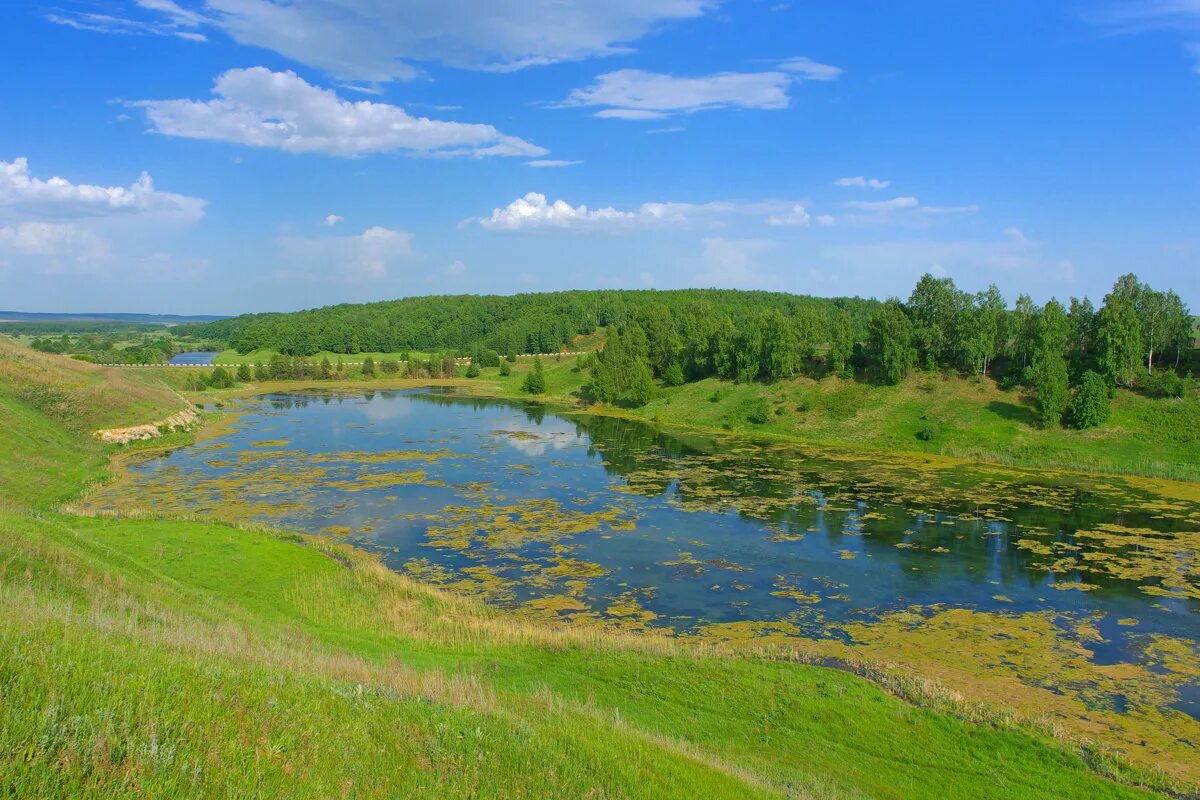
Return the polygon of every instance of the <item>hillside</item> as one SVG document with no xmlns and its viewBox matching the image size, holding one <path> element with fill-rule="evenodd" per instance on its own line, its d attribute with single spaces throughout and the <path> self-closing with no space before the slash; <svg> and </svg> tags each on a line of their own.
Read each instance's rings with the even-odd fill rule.
<svg viewBox="0 0 1200 800">
<path fill-rule="evenodd" d="M 103 447 L 92 435 L 96 430 L 140 424 L 163 419 L 187 407 L 186 401 L 155 377 L 129 370 L 107 369 L 62 357 L 42 354 L 21 346 L 0 335 L 0 505 L 44 506 L 63 501 L 103 474 L 106 458 Z"/>
<path fill-rule="evenodd" d="M 52 506 L 94 473 L 71 464 L 93 465 L 105 455 L 84 430 L 96 421 L 129 423 L 136 413 L 157 414 L 169 395 L 147 383 L 62 362 L 9 358 L 5 374 L 5 418 L 15 413 L 21 424 L 0 428 L 4 462 L 57 474 L 52 492 L 11 469 L 0 476 L 6 493 L 26 507 L 0 511 L 0 677 L 7 717 L 0 731 L 0 787 L 18 797 L 629 797 L 1127 798 L 1152 796 L 1100 776 L 1119 767 L 1099 755 L 957 701 L 921 681 L 890 680 L 894 695 L 849 672 L 793 663 L 801 654 L 742 655 L 661 639 L 554 630 L 522 623 L 472 601 L 448 596 L 390 572 L 368 555 L 314 538 L 198 521 L 96 519 L 53 512 Z M 76 406 L 94 397 L 114 403 L 104 414 Z M 35 449 L 20 441 L 26 428 L 54 446 Z M 44 403 L 41 387 L 55 387 L 57 403 Z"/>
</svg>

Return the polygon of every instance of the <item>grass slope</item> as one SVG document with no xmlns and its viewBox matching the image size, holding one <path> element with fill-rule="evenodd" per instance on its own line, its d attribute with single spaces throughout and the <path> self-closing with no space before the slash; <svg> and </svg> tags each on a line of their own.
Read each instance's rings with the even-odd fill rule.
<svg viewBox="0 0 1200 800">
<path fill-rule="evenodd" d="M 191 520 L 134 520 L 68 516 L 49 509 L 91 470 L 69 471 L 72 458 L 91 465 L 104 456 L 74 420 L 23 398 L 25 385 L 9 373 L 3 389 L 7 409 L 54 444 L 39 451 L 11 440 L 17 427 L 0 427 L 0 449 L 19 462 L 40 454 L 44 468 L 63 471 L 48 491 L 9 471 L 5 491 L 16 500 L 0 516 L 0 795 L 19 797 L 244 797 L 937 798 L 1129 798 L 1153 796 L 1097 774 L 1112 766 L 1043 734 L 959 709 L 944 697 L 896 684 L 926 705 L 911 704 L 848 672 L 793 663 L 778 655 L 737 655 L 671 640 L 541 628 L 393 574 L 371 556 L 319 539 Z M 124 387 L 105 414 L 128 423 L 127 415 L 146 412 L 146 398 Z M 94 395 L 85 381 L 62 391 L 68 407 Z"/>
<path fill-rule="evenodd" d="M 45 506 L 61 502 L 78 493 L 84 485 L 102 476 L 107 458 L 103 447 L 89 436 L 94 430 L 143 423 L 165 418 L 184 407 L 185 401 L 155 378 L 132 370 L 106 369 L 61 357 L 41 354 L 18 345 L 7 337 L 0 336 L 0 507 L 15 505 Z"/>
<path fill-rule="evenodd" d="M 820 444 L 844 445 L 880 451 L 927 452 L 989 462 L 1151 476 L 1200 481 L 1200 398 L 1157 399 L 1118 389 L 1110 420 L 1102 427 L 1086 431 L 1040 428 L 1032 400 L 1017 390 L 1001 391 L 991 379 L 952 377 L 918 372 L 897 386 L 877 386 L 834 378 L 818 381 L 802 378 L 770 384 L 737 384 L 709 379 L 659 391 L 658 397 L 642 408 L 600 410 L 673 425 L 790 438 Z M 565 404 L 577 404 L 572 396 L 588 378 L 588 372 L 573 372 L 575 358 L 544 359 L 548 399 Z M 485 369 L 479 391 L 518 398 L 527 364 L 521 362 L 507 379 Z M 759 402 L 767 404 L 768 422 L 756 423 L 749 419 Z M 917 433 L 930 422 L 938 431 L 931 441 L 922 441 Z"/>
</svg>

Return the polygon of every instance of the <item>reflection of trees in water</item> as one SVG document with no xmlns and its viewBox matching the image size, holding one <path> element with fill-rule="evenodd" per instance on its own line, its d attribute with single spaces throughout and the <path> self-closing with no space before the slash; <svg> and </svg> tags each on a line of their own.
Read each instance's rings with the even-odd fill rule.
<svg viewBox="0 0 1200 800">
<path fill-rule="evenodd" d="M 599 458 L 607 474 L 624 478 L 633 493 L 649 497 L 670 496 L 686 509 L 724 513 L 734 510 L 741 519 L 767 526 L 784 538 L 822 536 L 832 550 L 843 549 L 884 562 L 919 568 L 912 578 L 928 583 L 951 573 L 977 583 L 997 581 L 997 595 L 1007 586 L 1039 587 L 1060 553 L 1085 553 L 1098 550 L 1096 542 L 1074 535 L 1108 522 L 1167 531 L 1181 530 L 1185 520 L 1156 519 L 1148 512 L 1121 506 L 1122 498 L 1090 491 L 1086 486 L 1064 486 L 1053 478 L 1022 471 L 1001 479 L 969 467 L 932 472 L 893 463 L 827 457 L 807 448 L 666 431 L 645 422 L 596 415 L 550 413 L 543 404 L 470 397 L 442 391 L 417 392 L 366 391 L 363 400 L 407 398 L 414 402 L 449 407 L 517 409 L 534 425 L 542 426 L 547 418 L 572 424 L 577 435 L 588 437 L 589 455 Z M 1056 573 L 1055 580 L 1089 582 L 1108 592 L 1145 598 L 1135 581 L 1105 573 L 1070 571 Z M 304 408 L 311 398 L 302 394 L 271 397 L 274 409 Z M 1038 540 L 1056 555 L 1037 554 L 1016 544 L 1021 538 Z M 1055 496 L 1051 503 L 1037 505 L 1039 492 Z"/>
</svg>

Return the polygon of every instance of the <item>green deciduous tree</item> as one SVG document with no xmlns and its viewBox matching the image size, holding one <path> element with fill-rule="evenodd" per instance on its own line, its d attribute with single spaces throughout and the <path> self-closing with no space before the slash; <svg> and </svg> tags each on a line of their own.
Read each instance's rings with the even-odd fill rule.
<svg viewBox="0 0 1200 800">
<path fill-rule="evenodd" d="M 250 366 L 246 363 L 241 363 L 237 369 L 236 376 L 238 381 L 244 383 L 252 380 L 252 374 Z"/>
<path fill-rule="evenodd" d="M 1095 371 L 1090 370 L 1083 373 L 1071 403 L 1070 412 L 1071 425 L 1076 428 L 1083 429 L 1099 426 L 1108 420 L 1111 408 L 1111 381 Z"/>
<path fill-rule="evenodd" d="M 540 358 L 535 357 L 530 371 L 526 376 L 522 384 L 522 390 L 529 394 L 544 394 L 546 390 L 546 386 L 543 366 Z"/>
<path fill-rule="evenodd" d="M 870 319 L 867 348 L 869 360 L 883 381 L 890 384 L 899 383 L 916 362 L 917 351 L 913 344 L 913 328 L 902 304 L 893 297 L 877 309 Z"/>
<path fill-rule="evenodd" d="M 1069 337 L 1070 327 L 1065 309 L 1057 300 L 1051 299 L 1037 316 L 1036 337 L 1032 362 L 1032 382 L 1035 387 L 1039 414 L 1043 427 L 1050 428 L 1060 423 L 1070 401 L 1068 369 L 1064 353 Z"/>
</svg>

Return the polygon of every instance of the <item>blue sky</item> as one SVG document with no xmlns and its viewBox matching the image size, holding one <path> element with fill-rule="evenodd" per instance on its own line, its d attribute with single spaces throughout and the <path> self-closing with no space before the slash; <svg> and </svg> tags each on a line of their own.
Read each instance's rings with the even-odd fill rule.
<svg viewBox="0 0 1200 800">
<path fill-rule="evenodd" d="M 1117 275 L 1130 271 L 1200 307 L 1200 1 L 832 3 L 815 0 L 608 0 L 604 3 L 522 0 L 30 0 L 7 7 L 0 31 L 0 139 L 0 309 L 219 313 L 286 309 L 432 293 L 544 291 L 569 288 L 722 286 L 829 295 L 906 296 L 920 273 L 945 274 L 970 291 L 995 282 L 1008 297 L 1102 296 Z"/>
</svg>

